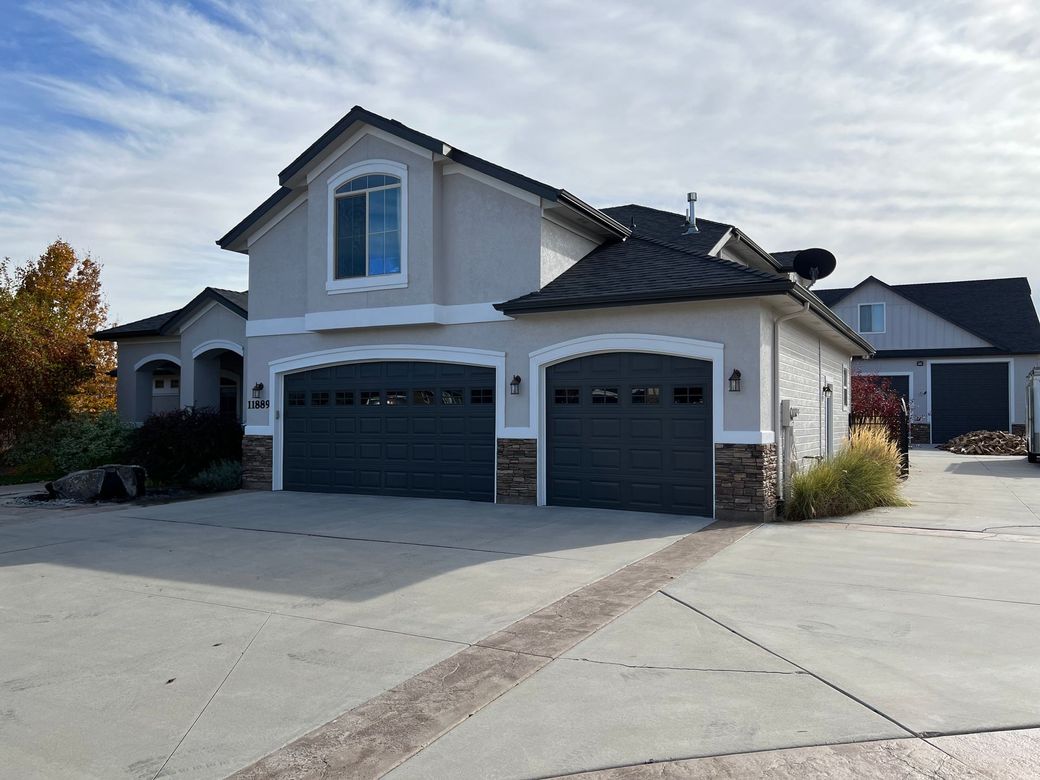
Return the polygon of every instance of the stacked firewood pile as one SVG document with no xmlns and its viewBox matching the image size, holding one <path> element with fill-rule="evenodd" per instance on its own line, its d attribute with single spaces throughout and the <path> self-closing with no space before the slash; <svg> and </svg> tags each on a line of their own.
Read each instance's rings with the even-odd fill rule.
<svg viewBox="0 0 1040 780">
<path fill-rule="evenodd" d="M 940 449 L 944 449 L 954 453 L 972 455 L 1019 455 L 1023 456 L 1027 454 L 1027 441 L 1024 437 L 1004 431 L 973 431 L 954 438 L 939 446 Z"/>
</svg>

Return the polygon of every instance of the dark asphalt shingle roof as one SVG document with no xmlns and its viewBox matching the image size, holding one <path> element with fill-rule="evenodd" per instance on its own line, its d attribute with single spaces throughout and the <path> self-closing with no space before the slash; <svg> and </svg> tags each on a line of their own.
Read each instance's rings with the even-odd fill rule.
<svg viewBox="0 0 1040 780">
<path fill-rule="evenodd" d="M 1040 353 L 1040 321 L 1032 301 L 1029 282 L 1025 277 L 895 285 L 888 285 L 872 276 L 860 284 L 874 280 L 914 303 L 990 343 L 1002 351 L 1014 353 Z M 826 305 L 833 307 L 856 288 L 813 290 Z"/>
<path fill-rule="evenodd" d="M 707 254 L 732 227 L 726 224 L 698 219 L 699 233 L 687 235 L 684 215 L 633 205 L 602 209 L 608 214 L 632 229 L 633 233 L 627 240 L 602 244 L 542 289 L 500 304 L 498 308 L 507 313 L 727 297 L 786 292 L 794 286 L 785 276 L 755 269 Z"/>
<path fill-rule="evenodd" d="M 248 292 L 227 290 L 218 288 L 206 287 L 202 293 L 182 308 L 96 332 L 91 337 L 97 340 L 113 341 L 121 338 L 166 335 L 177 321 L 188 314 L 201 303 L 210 300 L 216 300 L 243 317 L 247 317 Z"/>
</svg>

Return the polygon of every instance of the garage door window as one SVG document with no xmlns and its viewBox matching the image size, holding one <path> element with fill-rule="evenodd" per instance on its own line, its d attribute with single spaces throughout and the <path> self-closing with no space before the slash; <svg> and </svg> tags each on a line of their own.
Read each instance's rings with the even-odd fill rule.
<svg viewBox="0 0 1040 780">
<path fill-rule="evenodd" d="M 632 404 L 641 405 L 655 405 L 660 403 L 660 387 L 633 387 L 631 390 L 631 400 Z"/>
<path fill-rule="evenodd" d="M 293 407 L 305 406 L 306 402 L 306 394 L 302 391 L 289 391 L 287 394 L 287 405 Z"/>
<path fill-rule="evenodd" d="M 329 403 L 329 393 L 326 391 L 312 393 L 311 400 L 311 406 L 327 406 Z"/>
<path fill-rule="evenodd" d="M 556 388 L 554 391 L 554 403 L 558 405 L 576 404 L 580 404 L 580 388 Z"/>
<path fill-rule="evenodd" d="M 434 405 L 436 399 L 435 392 L 431 389 L 418 389 L 413 391 L 413 405 L 426 406 Z"/>
<path fill-rule="evenodd" d="M 617 404 L 619 399 L 618 388 L 613 387 L 609 388 L 594 388 L 592 391 L 592 404 Z"/>
<path fill-rule="evenodd" d="M 360 395 L 360 404 L 363 406 L 379 406 L 381 403 L 381 396 L 380 391 L 362 391 Z"/>
<path fill-rule="evenodd" d="M 447 405 L 462 405 L 464 402 L 464 397 L 463 392 L 459 389 L 442 389 L 441 394 L 442 404 Z"/>
<path fill-rule="evenodd" d="M 673 403 L 678 404 L 703 404 L 703 388 L 699 386 L 678 386 L 673 389 Z"/>
<path fill-rule="evenodd" d="M 494 394 L 492 388 L 473 388 L 471 391 L 471 404 L 489 404 L 494 403 Z"/>
<path fill-rule="evenodd" d="M 354 395 L 352 391 L 335 391 L 335 406 L 344 406 L 353 405 L 354 401 Z"/>
</svg>

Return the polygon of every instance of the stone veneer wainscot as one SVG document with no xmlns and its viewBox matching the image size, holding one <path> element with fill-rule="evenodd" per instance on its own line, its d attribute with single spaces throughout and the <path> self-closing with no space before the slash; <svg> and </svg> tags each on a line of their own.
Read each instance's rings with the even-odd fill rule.
<svg viewBox="0 0 1040 780">
<path fill-rule="evenodd" d="M 776 519 L 777 497 L 776 493 L 777 457 L 775 444 L 715 444 L 715 518 L 721 520 L 745 520 L 766 521 Z"/>
<path fill-rule="evenodd" d="M 243 439 L 243 460 L 242 487 L 249 489 L 272 490 L 273 441 L 271 436 L 265 436 L 247 435 Z"/>
<path fill-rule="evenodd" d="M 535 504 L 537 500 L 537 441 L 533 439 L 497 439 L 496 499 L 497 503 Z"/>
</svg>

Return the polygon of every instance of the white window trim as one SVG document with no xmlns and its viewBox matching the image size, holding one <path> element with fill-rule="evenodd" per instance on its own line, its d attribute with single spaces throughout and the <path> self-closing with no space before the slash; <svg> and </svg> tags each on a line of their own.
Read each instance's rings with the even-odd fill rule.
<svg viewBox="0 0 1040 780">
<path fill-rule="evenodd" d="M 867 302 L 858 304 L 857 311 L 857 316 L 856 329 L 858 333 L 866 335 L 872 335 L 885 334 L 887 331 L 887 307 L 885 302 Z M 865 331 L 860 329 L 862 322 L 861 311 L 864 306 L 882 306 L 882 317 L 884 321 L 884 328 L 880 330 Z"/>
<path fill-rule="evenodd" d="M 851 381 L 852 377 L 851 366 L 848 364 L 842 364 L 842 409 L 848 412 L 851 408 L 851 402 L 852 388 Z"/>
<path fill-rule="evenodd" d="M 369 160 L 348 166 L 329 179 L 327 187 L 327 273 L 326 290 L 328 294 L 341 294 L 354 292 L 404 288 L 408 286 L 408 195 L 407 166 L 395 161 L 385 160 Z M 395 176 L 401 179 L 400 231 L 401 235 L 401 269 L 399 273 L 341 279 L 335 279 L 335 224 L 336 188 L 360 175 L 381 173 Z"/>
<path fill-rule="evenodd" d="M 269 387 L 271 391 L 271 403 L 267 426 L 246 425 L 246 435 L 272 435 L 272 490 L 283 490 L 283 417 L 279 412 L 283 407 L 285 375 L 320 367 L 351 363 L 381 361 L 424 361 L 489 367 L 495 369 L 496 438 L 504 438 L 505 426 L 505 407 L 507 392 L 504 352 L 445 346 L 415 345 L 405 344 L 341 348 L 301 354 L 269 362 Z"/>
</svg>

